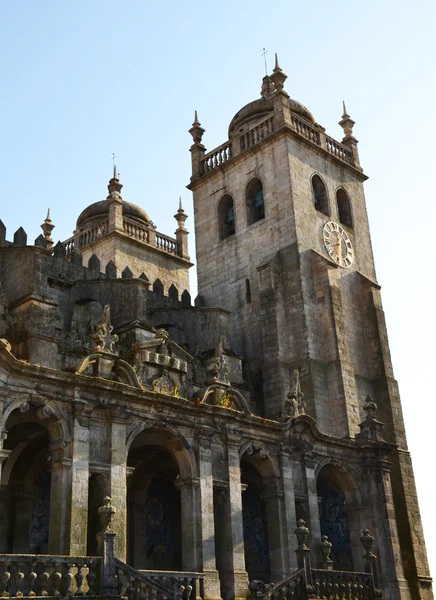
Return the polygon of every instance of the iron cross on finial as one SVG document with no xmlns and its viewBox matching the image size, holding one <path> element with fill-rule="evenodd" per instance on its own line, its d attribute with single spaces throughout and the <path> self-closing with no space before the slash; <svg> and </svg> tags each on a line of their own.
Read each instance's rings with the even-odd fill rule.
<svg viewBox="0 0 436 600">
<path fill-rule="evenodd" d="M 266 54 L 269 52 L 264 48 L 263 47 L 263 51 L 262 55 L 264 58 L 265 69 L 265 73 L 266 77 L 268 74 L 267 69 Z"/>
<path fill-rule="evenodd" d="M 115 166 L 115 160 L 116 156 L 114 152 L 112 155 L 112 158 L 113 166 Z"/>
</svg>

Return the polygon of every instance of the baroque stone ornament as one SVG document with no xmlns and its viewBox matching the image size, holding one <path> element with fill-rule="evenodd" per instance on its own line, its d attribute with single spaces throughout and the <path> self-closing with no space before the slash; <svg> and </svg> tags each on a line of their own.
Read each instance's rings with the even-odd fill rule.
<svg viewBox="0 0 436 600">
<path fill-rule="evenodd" d="M 174 383 L 170 377 L 167 369 L 164 369 L 161 375 L 153 380 L 152 385 L 153 391 L 158 393 L 167 395 L 172 396 L 176 396 L 176 387 Z"/>
<path fill-rule="evenodd" d="M 299 519 L 297 523 L 297 527 L 294 531 L 297 538 L 298 544 L 298 549 L 307 549 L 306 543 L 309 535 L 309 530 L 306 526 L 304 519 Z"/>
<path fill-rule="evenodd" d="M 364 558 L 369 558 L 373 556 L 373 555 L 371 551 L 373 546 L 374 540 L 374 538 L 370 533 L 368 529 L 366 529 L 362 531 L 363 534 L 360 540 L 365 551 L 365 555 Z"/>
<path fill-rule="evenodd" d="M 304 395 L 301 389 L 300 377 L 300 373 L 299 369 L 294 369 L 292 373 L 291 386 L 291 390 L 287 396 L 287 403 L 285 403 L 285 408 L 286 406 L 288 416 L 295 416 L 302 415 L 306 414 L 306 403 L 304 400 Z"/>
<path fill-rule="evenodd" d="M 98 512 L 103 528 L 102 533 L 111 531 L 111 525 L 114 517 L 116 513 L 116 508 L 112 506 L 111 502 L 112 502 L 111 498 L 107 495 L 103 500 L 103 505 L 98 508 Z"/>
<path fill-rule="evenodd" d="M 116 354 L 115 345 L 118 340 L 118 335 L 112 334 L 113 328 L 110 322 L 110 304 L 105 305 L 100 323 L 97 325 L 96 330 L 92 335 L 93 345 L 92 352 L 103 352 L 112 354 Z"/>
<path fill-rule="evenodd" d="M 323 557 L 324 563 L 332 562 L 331 559 L 330 555 L 332 547 L 332 543 L 328 540 L 328 536 L 324 535 L 323 535 L 321 539 L 321 549 Z"/>
<path fill-rule="evenodd" d="M 342 226 L 332 221 L 325 223 L 323 230 L 323 239 L 326 250 L 334 262 L 343 268 L 348 268 L 354 263 L 354 250 L 350 239 L 347 233 Z"/>
</svg>

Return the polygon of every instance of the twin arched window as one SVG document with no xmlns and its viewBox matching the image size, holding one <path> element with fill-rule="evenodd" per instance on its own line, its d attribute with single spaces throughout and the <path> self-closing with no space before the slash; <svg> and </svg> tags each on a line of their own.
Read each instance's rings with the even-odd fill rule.
<svg viewBox="0 0 436 600">
<path fill-rule="evenodd" d="M 246 201 L 247 221 L 247 225 L 251 225 L 265 217 L 265 210 L 263 188 L 262 182 L 257 178 L 253 178 L 247 185 L 245 197 Z M 222 240 L 234 234 L 235 232 L 235 223 L 234 202 L 231 194 L 225 194 L 220 200 L 218 206 L 218 218 L 220 239 Z"/>
<path fill-rule="evenodd" d="M 329 216 L 329 208 L 326 187 L 321 178 L 315 174 L 312 178 L 312 192 L 314 205 L 317 211 Z M 347 194 L 341 187 L 336 194 L 338 213 L 340 223 L 350 228 L 353 228 L 352 214 L 351 209 L 351 204 Z"/>
</svg>

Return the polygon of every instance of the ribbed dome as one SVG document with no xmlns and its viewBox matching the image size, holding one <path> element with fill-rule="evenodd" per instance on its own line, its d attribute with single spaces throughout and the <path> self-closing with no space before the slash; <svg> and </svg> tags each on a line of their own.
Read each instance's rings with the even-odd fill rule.
<svg viewBox="0 0 436 600">
<path fill-rule="evenodd" d="M 78 228 L 88 221 L 95 221 L 99 219 L 103 220 L 108 218 L 109 214 L 109 205 L 112 199 L 101 200 L 90 205 L 82 211 L 77 220 L 77 226 Z M 136 205 L 126 201 L 122 201 L 123 211 L 123 216 L 139 222 L 139 223 L 148 225 L 151 220 L 147 213 L 143 209 Z"/>
<path fill-rule="evenodd" d="M 240 129 L 246 129 L 245 125 L 249 126 L 262 119 L 269 113 L 273 114 L 273 102 L 272 98 L 262 97 L 246 105 L 236 113 L 229 126 L 229 139 Z M 289 98 L 289 106 L 292 112 L 298 114 L 312 123 L 316 123 L 312 114 L 304 105 L 293 99 Z"/>
</svg>

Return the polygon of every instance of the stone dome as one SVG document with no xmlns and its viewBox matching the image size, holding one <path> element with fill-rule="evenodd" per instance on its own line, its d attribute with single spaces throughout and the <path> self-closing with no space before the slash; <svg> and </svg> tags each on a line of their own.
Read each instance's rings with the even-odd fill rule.
<svg viewBox="0 0 436 600">
<path fill-rule="evenodd" d="M 273 98 L 263 96 L 260 98 L 247 104 L 236 113 L 229 125 L 229 139 L 235 134 L 240 131 L 244 131 L 252 125 L 266 117 L 268 113 L 273 114 Z M 304 105 L 293 99 L 289 98 L 288 103 L 292 112 L 306 119 L 314 124 L 315 120 L 312 114 Z"/>
<path fill-rule="evenodd" d="M 87 223 L 92 224 L 97 221 L 102 221 L 109 218 L 109 206 L 112 200 L 110 197 L 108 199 L 96 202 L 90 205 L 82 211 L 77 220 L 77 228 L 83 228 L 83 225 Z M 132 203 L 123 200 L 122 204 L 123 212 L 123 216 L 138 222 L 139 224 L 148 225 L 151 220 L 148 214 L 140 207 Z"/>
</svg>

